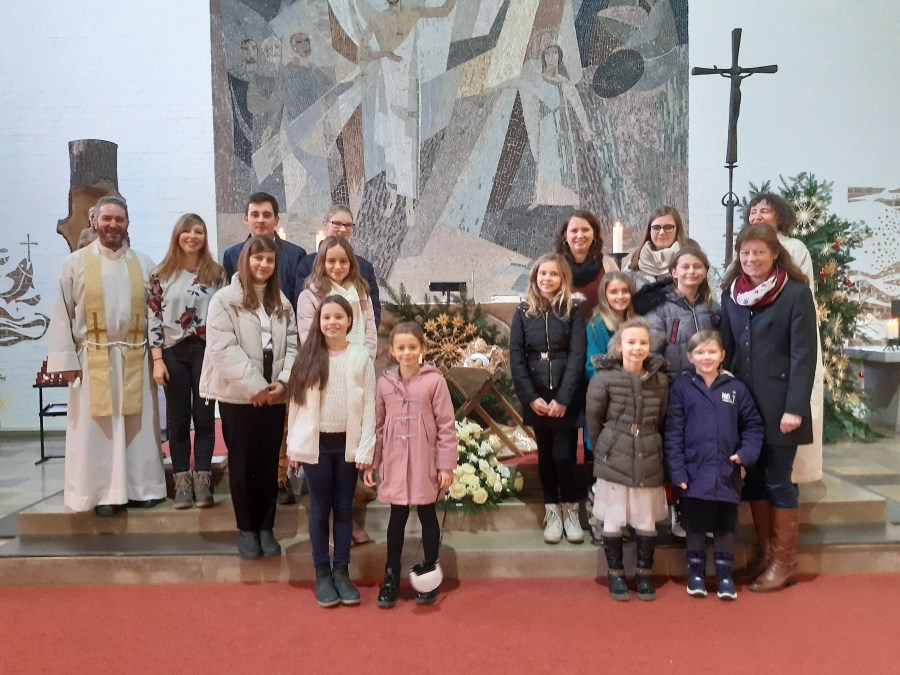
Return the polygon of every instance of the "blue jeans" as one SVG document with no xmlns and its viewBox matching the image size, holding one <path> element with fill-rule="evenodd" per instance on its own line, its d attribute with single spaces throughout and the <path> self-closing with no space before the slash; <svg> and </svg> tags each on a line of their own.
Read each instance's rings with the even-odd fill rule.
<svg viewBox="0 0 900 675">
<path fill-rule="evenodd" d="M 320 438 L 318 464 L 303 463 L 304 474 L 310 492 L 309 532 L 314 566 L 329 565 L 329 518 L 333 514 L 334 565 L 348 565 L 349 560 L 353 522 L 353 498 L 358 475 L 356 464 L 345 461 L 345 434 L 331 434 L 321 433 Z"/>
<path fill-rule="evenodd" d="M 194 470 L 199 471 L 210 471 L 215 441 L 215 406 L 211 401 L 208 405 L 199 395 L 199 383 L 206 341 L 196 336 L 191 336 L 162 351 L 162 358 L 169 375 L 169 381 L 164 389 L 166 401 L 167 431 L 174 473 L 187 472 L 190 468 L 191 447 L 190 430 L 192 417 L 194 428 Z"/>
<path fill-rule="evenodd" d="M 791 480 L 794 460 L 798 446 L 783 446 L 764 443 L 758 462 L 753 467 L 748 467 L 742 494 L 743 500 L 767 500 L 774 508 L 792 509 L 798 507 L 799 489 Z"/>
</svg>

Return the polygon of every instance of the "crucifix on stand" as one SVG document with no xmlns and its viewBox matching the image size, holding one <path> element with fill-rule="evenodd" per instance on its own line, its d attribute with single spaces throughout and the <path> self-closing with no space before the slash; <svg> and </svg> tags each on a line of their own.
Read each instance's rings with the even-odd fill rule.
<svg viewBox="0 0 900 675">
<path fill-rule="evenodd" d="M 729 108 L 728 136 L 725 167 L 728 171 L 728 192 L 722 199 L 722 203 L 726 208 L 726 265 L 731 263 L 734 233 L 734 211 L 739 202 L 733 190 L 733 172 L 737 164 L 737 123 L 740 112 L 742 80 L 756 73 L 777 73 L 778 65 L 748 68 L 739 67 L 738 60 L 742 30 L 736 27 L 732 32 L 732 64 L 730 68 L 706 68 L 696 67 L 691 70 L 691 75 L 701 75 L 718 74 L 731 80 Z"/>
</svg>

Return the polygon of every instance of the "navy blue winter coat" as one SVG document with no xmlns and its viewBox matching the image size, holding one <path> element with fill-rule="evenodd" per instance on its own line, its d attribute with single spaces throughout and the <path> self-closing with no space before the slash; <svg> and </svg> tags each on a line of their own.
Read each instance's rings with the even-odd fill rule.
<svg viewBox="0 0 900 675">
<path fill-rule="evenodd" d="M 688 483 L 688 488 L 682 492 L 683 496 L 703 500 L 739 503 L 743 482 L 739 465 L 728 458 L 737 452 L 743 466 L 750 466 L 758 460 L 763 443 L 764 429 L 763 421 L 755 402 L 746 386 L 726 371 L 722 371 L 711 387 L 707 387 L 702 377 L 694 373 L 685 372 L 674 382 L 670 390 L 664 437 L 665 454 L 672 484 Z"/>
</svg>

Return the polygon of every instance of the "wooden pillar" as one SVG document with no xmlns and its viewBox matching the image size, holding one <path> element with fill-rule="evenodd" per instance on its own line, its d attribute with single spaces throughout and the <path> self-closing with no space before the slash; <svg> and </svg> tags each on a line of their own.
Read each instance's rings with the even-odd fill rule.
<svg viewBox="0 0 900 675">
<path fill-rule="evenodd" d="M 109 195 L 119 195 L 117 180 L 117 144 L 107 141 L 92 139 L 69 141 L 70 174 L 70 188 L 68 198 L 68 216 L 58 221 L 57 231 L 67 242 L 72 252 L 76 249 L 81 231 L 89 227 L 88 211 L 101 197 Z"/>
</svg>

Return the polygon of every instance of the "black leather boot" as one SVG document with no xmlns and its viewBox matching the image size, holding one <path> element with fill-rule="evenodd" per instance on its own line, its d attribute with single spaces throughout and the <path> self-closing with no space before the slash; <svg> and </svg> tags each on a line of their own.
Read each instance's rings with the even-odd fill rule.
<svg viewBox="0 0 900 675">
<path fill-rule="evenodd" d="M 396 605 L 399 588 L 399 568 L 387 564 L 383 582 L 379 590 L 377 601 L 378 608 L 391 608 Z"/>
<path fill-rule="evenodd" d="M 636 557 L 637 561 L 635 578 L 636 586 L 636 592 L 639 599 L 647 601 L 655 600 L 656 596 L 655 589 L 652 582 L 652 569 L 656 540 L 656 536 L 647 536 L 639 534 L 636 537 Z"/>
<path fill-rule="evenodd" d="M 610 596 L 617 601 L 627 601 L 631 599 L 630 592 L 624 579 L 623 546 L 623 536 L 611 536 L 603 533 L 603 546 L 608 566 L 608 579 Z"/>
</svg>

